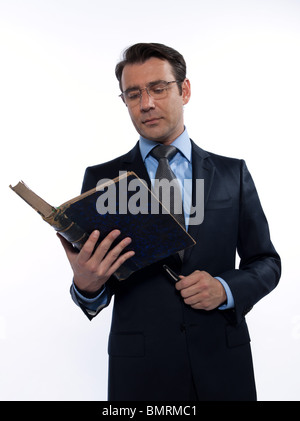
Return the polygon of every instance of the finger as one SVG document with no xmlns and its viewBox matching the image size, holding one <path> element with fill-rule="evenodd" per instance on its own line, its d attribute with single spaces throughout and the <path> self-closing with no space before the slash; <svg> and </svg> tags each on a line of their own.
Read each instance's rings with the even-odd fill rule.
<svg viewBox="0 0 300 421">
<path fill-rule="evenodd" d="M 78 262 L 79 264 L 83 264 L 88 261 L 91 257 L 93 253 L 96 244 L 99 238 L 100 234 L 101 233 L 97 230 L 96 230 L 91 233 L 91 234 L 88 239 L 83 246 L 78 256 Z"/>
<path fill-rule="evenodd" d="M 197 273 L 195 272 L 193 272 L 193 273 L 187 276 L 180 276 L 181 279 L 176 283 L 176 289 L 179 291 L 191 287 L 191 286 L 196 284 L 198 280 L 198 278 L 195 274 Z"/>
<path fill-rule="evenodd" d="M 195 294 L 190 296 L 186 298 L 184 298 L 184 300 L 185 304 L 189 305 L 193 307 L 197 305 L 200 306 L 203 300 L 204 300 L 201 294 Z"/>
<path fill-rule="evenodd" d="M 180 290 L 181 296 L 185 299 L 192 297 L 193 297 L 196 295 L 200 294 L 202 290 L 200 285 L 196 284 L 194 284 L 188 287 L 189 288 L 184 288 Z"/>
<path fill-rule="evenodd" d="M 128 251 L 120 256 L 109 269 L 108 274 L 110 276 L 114 274 L 112 273 L 115 273 L 123 263 L 135 255 L 135 252 L 133 251 Z"/>
<path fill-rule="evenodd" d="M 93 260 L 98 261 L 96 262 L 101 262 L 110 249 L 113 243 L 117 238 L 120 234 L 120 230 L 113 230 L 102 240 L 95 251 L 94 255 L 93 256 Z"/>
<path fill-rule="evenodd" d="M 109 270 L 112 265 L 113 265 L 120 257 L 122 261 L 124 253 L 123 255 L 124 250 L 132 241 L 130 237 L 127 237 L 121 241 L 111 250 L 109 252 L 105 257 L 102 262 L 102 266 L 104 270 Z"/>
</svg>

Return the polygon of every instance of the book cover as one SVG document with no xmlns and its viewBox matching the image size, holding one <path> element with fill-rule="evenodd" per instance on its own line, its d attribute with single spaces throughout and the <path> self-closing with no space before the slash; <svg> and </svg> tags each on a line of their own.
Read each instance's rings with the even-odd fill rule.
<svg viewBox="0 0 300 421">
<path fill-rule="evenodd" d="M 10 186 L 16 193 L 40 214 L 42 218 L 76 248 L 80 250 L 92 231 L 96 229 L 100 231 L 99 243 L 112 229 L 119 229 L 121 233 L 116 242 L 128 236 L 132 238 L 132 243 L 125 251 L 131 249 L 135 251 L 135 255 L 124 263 L 114 275 L 120 280 L 124 280 L 135 271 L 194 245 L 195 241 L 157 199 L 155 195 L 148 188 L 145 182 L 132 172 L 126 172 L 115 179 L 106 181 L 95 188 L 72 199 L 57 207 L 50 205 L 26 186 L 24 182 L 20 182 L 14 187 Z"/>
</svg>

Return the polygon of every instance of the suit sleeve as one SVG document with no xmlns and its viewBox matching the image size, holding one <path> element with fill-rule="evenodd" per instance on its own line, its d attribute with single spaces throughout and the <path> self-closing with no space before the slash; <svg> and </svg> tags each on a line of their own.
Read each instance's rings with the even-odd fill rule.
<svg viewBox="0 0 300 421">
<path fill-rule="evenodd" d="M 238 269 L 228 271 L 219 275 L 226 281 L 233 295 L 235 304 L 235 313 L 237 321 L 241 320 L 245 315 L 258 301 L 274 289 L 279 281 L 281 273 L 281 263 L 280 258 L 271 241 L 268 223 L 262 208 L 254 183 L 250 174 L 244 161 L 241 161 L 240 172 L 240 205 L 237 250 L 240 257 L 240 264 Z"/>
</svg>

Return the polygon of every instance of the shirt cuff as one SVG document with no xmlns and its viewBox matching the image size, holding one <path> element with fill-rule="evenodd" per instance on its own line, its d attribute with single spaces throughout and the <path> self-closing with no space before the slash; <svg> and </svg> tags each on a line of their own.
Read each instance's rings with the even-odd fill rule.
<svg viewBox="0 0 300 421">
<path fill-rule="evenodd" d="M 215 277 L 222 285 L 224 287 L 227 298 L 227 302 L 219 307 L 218 309 L 221 310 L 225 310 L 229 309 L 234 308 L 234 299 L 230 289 L 228 285 L 225 280 L 219 277 Z"/>
<path fill-rule="evenodd" d="M 82 295 L 78 290 L 73 281 L 73 287 L 76 295 L 85 306 L 90 309 L 95 310 L 101 306 L 105 305 L 107 302 L 107 294 L 105 284 L 99 294 L 95 297 L 91 298 L 88 298 Z"/>
</svg>

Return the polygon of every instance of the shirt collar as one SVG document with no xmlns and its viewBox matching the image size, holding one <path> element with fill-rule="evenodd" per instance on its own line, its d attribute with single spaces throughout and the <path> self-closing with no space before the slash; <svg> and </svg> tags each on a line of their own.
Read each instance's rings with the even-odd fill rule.
<svg viewBox="0 0 300 421">
<path fill-rule="evenodd" d="M 184 132 L 177 138 L 172 142 L 172 145 L 175 146 L 188 161 L 191 162 L 191 153 L 192 149 L 191 146 L 191 142 L 188 134 L 186 128 L 185 128 Z M 144 162 L 150 152 L 158 143 L 142 137 L 143 136 L 140 136 L 139 143 L 140 151 Z"/>
</svg>

